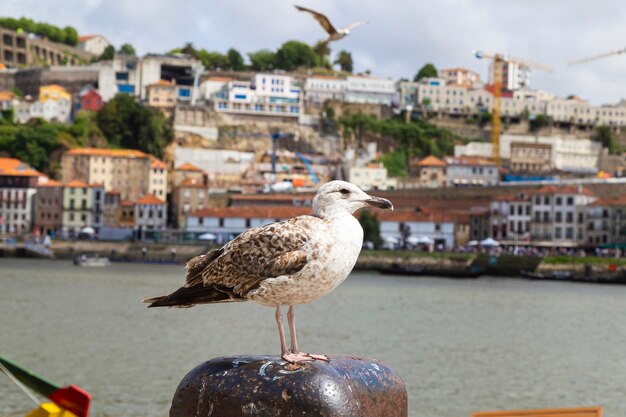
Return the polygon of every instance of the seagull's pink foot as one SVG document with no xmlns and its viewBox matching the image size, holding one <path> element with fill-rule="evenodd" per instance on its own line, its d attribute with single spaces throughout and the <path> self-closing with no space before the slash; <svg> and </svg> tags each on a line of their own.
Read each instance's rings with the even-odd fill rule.
<svg viewBox="0 0 626 417">
<path fill-rule="evenodd" d="M 326 355 L 314 354 L 302 353 L 302 355 L 305 355 L 313 359 L 314 360 L 318 360 L 328 362 L 330 362 L 330 358 Z"/>
<path fill-rule="evenodd" d="M 281 355 L 282 359 L 283 359 L 288 362 L 295 364 L 299 362 L 307 362 L 316 360 L 316 359 L 307 354 L 303 353 L 292 353 L 288 352 Z"/>
</svg>

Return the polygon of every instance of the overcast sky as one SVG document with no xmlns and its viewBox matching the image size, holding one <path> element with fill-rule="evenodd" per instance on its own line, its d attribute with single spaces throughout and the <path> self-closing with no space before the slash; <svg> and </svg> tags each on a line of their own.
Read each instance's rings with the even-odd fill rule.
<svg viewBox="0 0 626 417">
<path fill-rule="evenodd" d="M 24 16 L 62 26 L 72 25 L 82 34 L 100 33 L 116 46 L 129 41 L 141 53 L 162 52 L 189 42 L 200 48 L 224 52 L 233 46 L 243 54 L 265 48 L 274 50 L 287 40 L 296 39 L 312 44 L 325 36 L 321 28 L 309 15 L 297 11 L 292 5 L 297 4 L 325 13 L 337 28 L 356 20 L 368 20 L 369 24 L 355 29 L 350 36 L 332 45 L 334 54 L 344 48 L 352 53 L 356 71 L 371 70 L 374 75 L 396 78 L 411 78 L 424 63 L 431 62 L 438 68 L 462 66 L 478 71 L 483 79 L 487 78 L 488 62 L 474 59 L 472 51 L 478 49 L 488 52 L 504 52 L 513 56 L 543 63 L 554 68 L 554 73 L 532 72 L 532 87 L 553 92 L 561 96 L 576 94 L 596 104 L 614 103 L 626 97 L 626 53 L 582 65 L 568 67 L 568 61 L 626 47 L 626 2 L 619 0 L 364 0 L 299 0 L 295 3 L 283 0 L 0 0 L 0 15 L 16 17 Z"/>
</svg>

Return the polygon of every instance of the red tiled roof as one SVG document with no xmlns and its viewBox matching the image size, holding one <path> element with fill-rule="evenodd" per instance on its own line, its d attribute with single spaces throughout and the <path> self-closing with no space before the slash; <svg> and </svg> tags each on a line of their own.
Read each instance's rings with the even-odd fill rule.
<svg viewBox="0 0 626 417">
<path fill-rule="evenodd" d="M 20 176 L 41 177 L 45 177 L 45 175 L 35 170 L 27 164 L 20 160 L 15 158 L 0 158 L 0 175 L 11 176 Z"/>
<path fill-rule="evenodd" d="M 575 185 L 563 186 L 547 185 L 542 187 L 538 190 L 530 191 L 529 194 L 538 195 L 566 194 L 572 194 L 576 195 L 580 194 L 590 196 L 596 196 L 596 194 L 586 187 L 580 187 Z"/>
<path fill-rule="evenodd" d="M 86 188 L 90 187 L 89 184 L 79 180 L 74 180 L 65 184 L 65 187 L 70 188 Z"/>
<path fill-rule="evenodd" d="M 314 193 L 307 194 L 303 193 L 296 194 L 235 194 L 231 196 L 231 200 L 252 201 L 281 201 L 306 200 L 313 199 L 315 195 Z"/>
<path fill-rule="evenodd" d="M 49 179 L 46 183 L 38 185 L 40 186 L 38 187 L 61 187 L 64 185 L 60 182 L 52 179 Z"/>
<path fill-rule="evenodd" d="M 195 178 L 187 178 L 181 182 L 179 186 L 179 188 L 207 188 L 207 186 L 201 181 Z"/>
<path fill-rule="evenodd" d="M 84 42 L 97 36 L 99 35 L 91 34 L 89 35 L 83 35 L 79 36 L 79 42 Z"/>
<path fill-rule="evenodd" d="M 152 194 L 146 194 L 137 200 L 136 203 L 138 205 L 166 205 L 165 201 L 162 200 Z"/>
<path fill-rule="evenodd" d="M 186 171 L 201 172 L 202 170 L 196 166 L 190 163 L 185 163 L 175 169 L 179 171 Z"/>
<path fill-rule="evenodd" d="M 162 161 L 156 158 L 154 158 L 151 163 L 151 167 L 155 169 L 167 169 L 167 165 Z"/>
<path fill-rule="evenodd" d="M 312 208 L 286 206 L 236 206 L 238 207 L 215 208 L 205 208 L 191 212 L 189 216 L 200 217 L 229 218 L 244 218 L 249 219 L 253 218 L 266 219 L 286 219 L 302 215 L 312 214 Z"/>
<path fill-rule="evenodd" d="M 72 155 L 81 155 L 100 156 L 117 157 L 140 158 L 148 158 L 148 155 L 138 150 L 122 149 L 115 149 L 93 148 L 76 148 L 68 151 L 67 154 Z"/>
<path fill-rule="evenodd" d="M 444 167 L 446 166 L 446 162 L 436 157 L 431 155 L 424 158 L 417 163 L 418 166 L 437 166 Z"/>
<path fill-rule="evenodd" d="M 491 160 L 486 158 L 474 156 L 462 156 L 460 157 L 445 157 L 444 160 L 448 165 L 466 165 L 491 166 L 495 166 L 495 163 Z"/>
<path fill-rule="evenodd" d="M 228 77 L 213 76 L 208 78 L 207 77 L 206 81 L 211 81 L 222 82 L 226 83 L 233 80 L 232 78 Z"/>
</svg>

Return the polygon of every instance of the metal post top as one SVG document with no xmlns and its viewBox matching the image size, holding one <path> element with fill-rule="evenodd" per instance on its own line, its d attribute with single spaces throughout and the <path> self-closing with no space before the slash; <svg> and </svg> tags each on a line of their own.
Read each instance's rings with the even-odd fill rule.
<svg viewBox="0 0 626 417">
<path fill-rule="evenodd" d="M 216 415 L 223 417 L 248 415 L 269 416 L 317 416 L 406 417 L 408 413 L 406 389 L 399 375 L 387 365 L 375 359 L 352 356 L 332 355 L 330 362 L 318 361 L 291 364 L 276 356 L 235 356 L 215 358 L 199 365 L 183 378 L 175 393 L 170 411 L 170 417 L 198 417 Z"/>
</svg>

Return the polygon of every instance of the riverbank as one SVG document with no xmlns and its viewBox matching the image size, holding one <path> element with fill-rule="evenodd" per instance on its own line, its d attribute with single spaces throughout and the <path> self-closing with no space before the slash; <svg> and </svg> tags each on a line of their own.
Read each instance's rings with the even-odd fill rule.
<svg viewBox="0 0 626 417">
<path fill-rule="evenodd" d="M 552 256 L 541 257 L 531 256 L 517 256 L 509 255 L 491 256 L 487 254 L 444 252 L 426 252 L 395 250 L 363 250 L 354 269 L 362 271 L 378 271 L 393 268 L 402 268 L 427 270 L 441 272 L 436 275 L 446 275 L 445 271 L 479 271 L 484 275 L 519 276 L 532 272 L 535 278 L 543 277 L 548 280 L 552 277 L 565 280 L 596 282 L 614 282 L 625 279 L 626 258 Z M 97 254 L 118 262 L 135 262 L 183 264 L 193 257 L 207 252 L 215 246 L 202 244 L 91 241 L 54 241 L 51 247 L 57 259 L 72 259 L 81 254 Z M 1 246 L 0 256 L 16 257 L 20 255 L 19 251 L 7 246 Z"/>
</svg>

